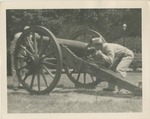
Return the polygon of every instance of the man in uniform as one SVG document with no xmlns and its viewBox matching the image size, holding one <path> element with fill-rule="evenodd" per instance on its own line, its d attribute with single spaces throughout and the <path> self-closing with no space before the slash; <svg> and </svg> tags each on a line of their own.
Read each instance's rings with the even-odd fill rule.
<svg viewBox="0 0 150 119">
<path fill-rule="evenodd" d="M 11 44 L 10 50 L 11 58 L 11 63 L 12 75 L 13 89 L 15 90 L 19 89 L 17 88 L 20 87 L 20 84 L 17 78 L 17 77 L 14 64 L 14 54 L 16 43 L 19 37 L 21 36 L 22 32 L 19 32 L 15 34 L 13 40 Z M 25 26 L 24 29 L 25 30 L 29 28 L 29 26 Z"/>
<path fill-rule="evenodd" d="M 100 37 L 96 38 L 94 38 L 92 39 L 92 43 L 96 48 L 96 53 L 94 54 L 94 58 L 96 59 L 103 60 L 107 63 L 108 63 L 110 69 L 116 72 L 121 76 L 125 78 L 126 76 L 126 72 L 129 66 L 133 60 L 134 59 L 134 55 L 132 51 L 125 47 L 118 44 L 110 43 L 103 42 L 102 38 Z M 108 87 L 103 89 L 105 90 L 103 91 L 113 91 L 117 92 L 121 90 L 120 89 L 119 86 L 117 91 L 114 84 L 108 83 Z"/>
</svg>

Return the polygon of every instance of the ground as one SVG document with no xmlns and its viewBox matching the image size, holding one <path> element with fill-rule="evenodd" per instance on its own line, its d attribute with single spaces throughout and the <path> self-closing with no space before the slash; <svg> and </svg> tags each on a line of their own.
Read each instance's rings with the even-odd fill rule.
<svg viewBox="0 0 150 119">
<path fill-rule="evenodd" d="M 94 89 L 78 89 L 74 88 L 74 84 L 69 80 L 65 74 L 63 74 L 59 82 L 57 87 L 48 95 L 33 95 L 29 94 L 26 90 L 22 89 L 17 90 L 19 91 L 13 91 L 15 90 L 8 89 L 8 113 L 81 113 L 94 112 L 92 113 L 101 112 L 141 112 L 142 110 L 142 97 L 138 96 L 135 96 L 131 94 L 114 94 L 110 92 L 105 92 L 101 89 L 108 86 L 106 82 L 101 83 Z M 130 79 L 131 83 L 135 84 L 142 79 L 142 73 L 140 72 L 128 72 L 128 79 Z M 13 77 L 8 77 L 8 84 L 11 84 L 11 78 Z"/>
</svg>

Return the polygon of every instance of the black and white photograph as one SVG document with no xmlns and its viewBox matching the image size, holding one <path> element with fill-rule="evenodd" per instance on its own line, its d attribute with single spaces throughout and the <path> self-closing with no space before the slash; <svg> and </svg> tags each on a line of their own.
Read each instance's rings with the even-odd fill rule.
<svg viewBox="0 0 150 119">
<path fill-rule="evenodd" d="M 89 5 L 82 7 L 82 5 L 71 7 L 60 5 L 62 7 L 41 7 L 39 3 L 36 8 L 32 2 L 33 7 L 19 7 L 20 3 L 14 4 L 19 8 L 9 7 L 4 8 L 4 16 L 5 24 L 2 25 L 5 27 L 5 35 L 6 41 L 3 41 L 5 46 L 5 58 L 5 87 L 2 83 L 2 89 L 5 88 L 4 92 L 1 90 L 1 97 L 4 94 L 6 104 L 4 109 L 6 115 L 10 115 L 22 117 L 20 114 L 27 116 L 31 114 L 55 114 L 69 114 L 67 115 L 74 114 L 72 118 L 79 118 L 79 116 L 75 117 L 76 114 L 82 114 L 81 118 L 95 118 L 99 119 L 105 117 L 101 115 L 105 114 L 107 118 L 115 118 L 108 115 L 111 114 L 125 114 L 133 119 L 141 118 L 150 119 L 145 102 L 149 100 L 150 94 L 146 95 L 145 92 L 149 92 L 149 84 L 149 76 L 147 68 L 149 64 L 146 63 L 149 52 L 144 50 L 149 48 L 146 46 L 148 33 L 149 25 L 145 28 L 149 17 L 145 18 L 150 6 L 145 8 L 144 7 L 144 1 L 141 5 L 134 6 L 134 2 L 128 6 L 127 2 L 124 7 L 120 1 L 121 5 L 119 8 L 117 3 L 113 5 L 108 4 L 108 7 L 99 7 L 102 5 Z M 97 115 L 97 116 L 87 117 L 88 114 Z M 132 115 L 137 113 L 137 117 Z M 125 116 L 120 116 L 121 118 L 125 118 Z M 146 112 L 147 116 L 143 116 Z M 2 99 L 2 106 L 4 104 Z M 100 4 L 102 2 L 96 2 Z M 103 6 L 107 6 L 107 3 Z"/>
</svg>

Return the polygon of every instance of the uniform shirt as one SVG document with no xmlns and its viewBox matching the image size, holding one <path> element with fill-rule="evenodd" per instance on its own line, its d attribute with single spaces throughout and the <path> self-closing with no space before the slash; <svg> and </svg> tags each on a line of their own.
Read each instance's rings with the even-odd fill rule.
<svg viewBox="0 0 150 119">
<path fill-rule="evenodd" d="M 103 46 L 101 56 L 102 54 L 102 57 L 105 61 L 111 65 L 117 60 L 118 60 L 118 58 L 132 54 L 133 54 L 132 51 L 125 47 L 118 44 L 110 43 L 104 43 Z"/>
</svg>

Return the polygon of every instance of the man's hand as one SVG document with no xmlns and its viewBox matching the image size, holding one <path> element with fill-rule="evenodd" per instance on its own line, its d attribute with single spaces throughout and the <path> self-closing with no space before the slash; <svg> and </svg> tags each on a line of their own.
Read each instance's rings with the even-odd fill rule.
<svg viewBox="0 0 150 119">
<path fill-rule="evenodd" d="M 96 50 L 95 47 L 88 47 L 87 50 L 87 54 L 88 56 L 94 54 L 95 54 Z"/>
<path fill-rule="evenodd" d="M 97 50 L 93 55 L 93 58 L 96 60 L 102 60 L 103 58 L 103 54 L 101 50 Z"/>
<path fill-rule="evenodd" d="M 99 51 L 96 51 L 95 55 L 98 56 L 98 55 L 102 56 L 103 54 L 101 50 L 97 50 Z"/>
</svg>

